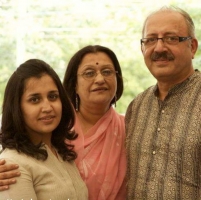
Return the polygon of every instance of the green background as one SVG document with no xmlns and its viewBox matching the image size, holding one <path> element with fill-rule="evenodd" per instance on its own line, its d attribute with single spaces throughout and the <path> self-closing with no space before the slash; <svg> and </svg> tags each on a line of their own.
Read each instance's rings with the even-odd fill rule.
<svg viewBox="0 0 201 200">
<path fill-rule="evenodd" d="M 106 46 L 112 49 L 116 54 L 121 65 L 124 79 L 125 87 L 123 96 L 117 103 L 116 110 L 121 113 L 125 113 L 128 105 L 135 96 L 151 85 L 156 83 L 155 79 L 149 73 L 144 63 L 140 48 L 141 31 L 143 22 L 148 13 L 153 10 L 164 5 L 176 5 L 186 10 L 194 19 L 198 41 L 200 42 L 201 38 L 201 3 L 195 0 L 181 1 L 182 0 L 172 1 L 157 1 L 107 0 L 39 0 L 0 0 L 0 95 L 0 106 L 1 106 L 6 83 L 13 71 L 23 62 L 31 58 L 38 58 L 47 62 L 52 66 L 62 79 L 68 62 L 71 56 L 78 50 L 84 46 L 91 44 L 97 44 Z M 201 69 L 201 48 L 200 45 L 194 60 L 194 68 Z"/>
</svg>

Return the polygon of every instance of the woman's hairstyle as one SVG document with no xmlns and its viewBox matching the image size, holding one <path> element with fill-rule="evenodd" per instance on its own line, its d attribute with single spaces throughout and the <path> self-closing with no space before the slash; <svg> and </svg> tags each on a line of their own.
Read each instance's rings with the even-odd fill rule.
<svg viewBox="0 0 201 200">
<path fill-rule="evenodd" d="M 32 143 L 26 131 L 25 124 L 21 108 L 21 99 L 24 92 L 25 85 L 27 80 L 32 77 L 39 78 L 44 75 L 48 75 L 52 78 L 58 89 L 62 106 L 62 115 L 61 120 L 59 124 L 52 134 L 51 142 L 55 148 L 57 148 L 59 154 L 62 156 L 63 160 L 73 160 L 76 158 L 76 154 L 73 150 L 73 145 L 65 143 L 65 140 L 74 140 L 77 136 L 74 131 L 72 131 L 74 124 L 75 117 L 73 108 L 71 103 L 67 95 L 57 74 L 48 64 L 41 60 L 35 59 L 30 59 L 19 66 L 10 78 L 7 84 L 5 91 L 2 110 L 2 124 L 0 136 L 0 142 L 2 145 L 3 149 L 8 148 L 12 149 L 16 149 L 18 152 L 22 152 L 37 159 L 41 159 L 43 160 L 47 159 L 47 153 L 42 143 L 35 145 Z"/>
<path fill-rule="evenodd" d="M 188 32 L 189 35 L 187 36 L 195 37 L 195 28 L 194 23 L 191 17 L 187 12 L 180 8 L 175 6 L 164 6 L 162 7 L 158 10 L 155 11 L 148 15 L 145 21 L 144 22 L 143 28 L 142 31 L 142 37 L 144 37 L 144 31 L 146 23 L 150 16 L 154 15 L 155 13 L 164 12 L 175 12 L 181 14 L 183 16 L 187 26 Z"/>
<path fill-rule="evenodd" d="M 119 62 L 114 52 L 108 48 L 103 46 L 97 45 L 92 46 L 92 44 L 81 49 L 73 55 L 73 56 L 70 60 L 65 73 L 63 84 L 64 87 L 67 92 L 68 93 L 74 107 L 75 109 L 76 107 L 76 95 L 77 97 L 76 92 L 77 77 L 77 73 L 79 66 L 82 61 L 83 57 L 87 54 L 92 53 L 102 52 L 108 55 L 109 57 L 112 61 L 116 72 L 117 70 L 118 72 L 116 76 L 117 80 L 117 88 L 116 95 L 112 100 L 110 104 L 112 105 L 113 104 L 118 100 L 119 100 L 123 92 L 123 81 L 121 69 Z M 80 100 L 78 97 L 78 104 Z"/>
</svg>

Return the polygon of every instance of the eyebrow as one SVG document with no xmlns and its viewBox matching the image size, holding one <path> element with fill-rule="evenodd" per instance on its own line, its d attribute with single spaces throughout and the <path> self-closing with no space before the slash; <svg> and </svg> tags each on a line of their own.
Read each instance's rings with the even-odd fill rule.
<svg viewBox="0 0 201 200">
<path fill-rule="evenodd" d="M 42 94 L 40 93 L 31 93 L 27 95 L 29 96 L 28 97 L 36 96 L 40 96 Z M 57 90 L 51 90 L 53 91 L 49 91 L 48 94 L 51 93 L 49 94 L 54 93 L 59 93 L 59 91 Z"/>
<path fill-rule="evenodd" d="M 174 35 L 172 34 L 176 35 L 177 33 L 176 32 L 172 32 L 171 30 L 171 32 L 169 31 L 167 32 L 166 32 L 163 34 L 164 36 L 169 35 Z M 149 33 L 151 34 L 147 34 L 145 38 L 148 37 L 157 37 L 158 34 L 156 33 Z"/>
<path fill-rule="evenodd" d="M 112 64 L 108 64 L 102 65 L 100 64 L 101 67 L 114 67 L 114 65 Z M 84 65 L 83 67 L 87 68 L 88 67 L 94 67 L 92 68 L 97 67 L 97 65 L 93 64 L 95 65 Z"/>
</svg>

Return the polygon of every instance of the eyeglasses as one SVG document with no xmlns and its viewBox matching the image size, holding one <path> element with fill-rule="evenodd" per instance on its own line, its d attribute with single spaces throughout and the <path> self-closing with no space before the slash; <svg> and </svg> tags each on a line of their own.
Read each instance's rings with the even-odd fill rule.
<svg viewBox="0 0 201 200">
<path fill-rule="evenodd" d="M 164 43 L 171 45 L 175 45 L 179 43 L 180 42 L 182 42 L 193 38 L 189 36 L 187 37 L 171 36 L 166 36 L 162 38 L 153 37 L 151 38 L 145 38 L 141 39 L 141 45 L 144 45 L 146 47 L 151 46 L 156 44 L 159 39 L 161 39 L 163 42 Z"/>
<path fill-rule="evenodd" d="M 86 70 L 86 71 L 80 74 L 76 74 L 82 76 L 83 78 L 87 80 L 91 80 L 96 79 L 94 78 L 98 75 L 97 71 L 93 70 Z M 111 69 L 105 69 L 101 71 L 100 70 L 100 74 L 105 78 L 110 78 L 114 76 L 114 75 L 118 73 L 118 71 L 115 71 Z"/>
</svg>

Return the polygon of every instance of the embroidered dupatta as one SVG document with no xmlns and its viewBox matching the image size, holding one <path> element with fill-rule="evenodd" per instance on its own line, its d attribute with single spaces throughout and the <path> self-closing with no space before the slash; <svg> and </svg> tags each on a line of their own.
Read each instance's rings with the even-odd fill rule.
<svg viewBox="0 0 201 200">
<path fill-rule="evenodd" d="M 73 142 L 75 146 L 75 150 L 78 154 L 78 157 L 75 161 L 80 173 L 88 188 L 89 194 L 89 200 L 124 200 L 126 197 L 125 175 L 126 173 L 126 159 L 124 143 L 125 141 L 125 127 L 124 116 L 119 114 L 111 107 L 105 115 L 90 129 L 86 135 L 83 135 L 79 122 L 78 118 L 76 118 L 76 122 L 74 127 L 76 132 L 79 134 L 78 138 Z"/>
</svg>

